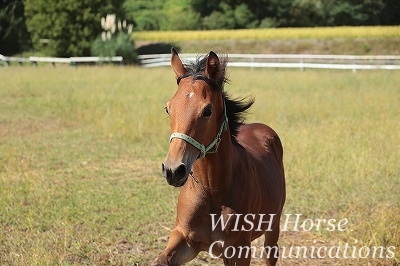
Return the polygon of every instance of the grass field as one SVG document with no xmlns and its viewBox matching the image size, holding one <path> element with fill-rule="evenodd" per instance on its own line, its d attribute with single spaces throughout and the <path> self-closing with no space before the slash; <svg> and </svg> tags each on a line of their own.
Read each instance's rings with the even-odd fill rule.
<svg viewBox="0 0 400 266">
<path fill-rule="evenodd" d="M 227 30 L 187 31 L 150 31 L 136 32 L 132 33 L 133 40 L 166 41 L 182 41 L 205 40 L 252 40 L 287 39 L 307 39 L 311 38 L 320 39 L 347 38 L 400 38 L 400 26 L 361 26 L 359 27 L 331 27 L 299 28 L 274 28 L 252 29 Z"/>
<path fill-rule="evenodd" d="M 365 27 L 326 27 L 304 28 L 277 28 L 255 29 L 231 30 L 185 31 L 162 31 L 134 32 L 132 36 L 139 53 L 169 53 L 171 45 L 175 46 L 181 53 L 206 53 L 211 50 L 224 53 L 279 53 L 283 54 L 287 53 L 318 54 L 393 55 L 400 55 L 400 26 L 367 26 Z"/>
<path fill-rule="evenodd" d="M 168 186 L 160 172 L 160 166 L 167 151 L 169 134 L 168 119 L 163 108 L 177 87 L 171 68 L 146 69 L 131 67 L 22 67 L 14 66 L 0 70 L 0 265 L 148 265 L 164 247 L 174 221 L 176 200 L 179 190 Z M 287 260 L 280 264 L 307 265 L 395 265 L 400 263 L 400 142 L 399 138 L 400 126 L 400 72 L 383 71 L 353 72 L 347 71 L 318 71 L 229 69 L 231 84 L 225 87 L 234 96 L 254 95 L 256 100 L 247 121 L 261 121 L 273 127 L 281 137 L 285 152 L 284 157 L 287 181 L 287 200 L 284 214 L 302 214 L 305 218 L 349 219 L 346 231 L 282 232 L 281 245 L 317 245 L 340 246 L 346 243 L 359 248 L 381 246 L 386 250 L 391 246 L 395 254 L 387 258 L 325 259 Z M 204 253 L 190 265 L 209 264 L 221 264 Z"/>
</svg>

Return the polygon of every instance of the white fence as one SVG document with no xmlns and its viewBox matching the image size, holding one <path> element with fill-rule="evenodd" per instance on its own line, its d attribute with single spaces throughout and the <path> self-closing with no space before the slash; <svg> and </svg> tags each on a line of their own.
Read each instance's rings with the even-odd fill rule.
<svg viewBox="0 0 400 266">
<path fill-rule="evenodd" d="M 116 62 L 122 64 L 123 60 L 123 56 L 109 57 L 70 57 L 66 58 L 52 57 L 40 57 L 32 56 L 28 58 L 14 57 L 10 57 L 4 56 L 0 54 L 0 62 L 7 66 L 11 64 L 11 62 L 16 62 L 20 64 L 27 63 L 31 63 L 37 65 L 39 62 L 44 63 L 51 63 L 54 67 L 56 63 L 75 65 L 79 63 L 97 63 Z"/>
<path fill-rule="evenodd" d="M 228 54 L 229 61 L 227 66 L 238 67 L 243 67 L 258 68 L 262 67 L 267 68 L 298 68 L 302 70 L 309 68 L 312 69 L 348 69 L 354 71 L 364 69 L 377 69 L 400 70 L 400 56 L 376 55 L 375 56 L 369 55 L 362 56 L 352 55 L 321 55 L 299 54 Z M 170 65 L 171 54 L 152 54 L 148 55 L 140 55 L 139 58 L 142 66 L 147 67 L 157 67 Z M 184 62 L 195 60 L 198 55 L 196 54 L 180 54 L 180 56 Z"/>
<path fill-rule="evenodd" d="M 229 61 L 227 65 L 232 67 L 269 68 L 297 68 L 303 70 L 308 68 L 313 69 L 345 69 L 354 71 L 365 69 L 377 69 L 400 70 L 400 56 L 382 55 L 366 55 L 362 56 L 354 55 L 321 55 L 299 54 L 228 54 Z M 79 63 L 97 63 L 116 62 L 122 64 L 123 60 L 122 56 L 112 57 L 71 57 L 67 58 L 47 57 L 32 57 L 27 58 L 11 57 L 7 57 L 0 54 L 0 63 L 7 66 L 12 62 L 16 62 L 20 64 L 29 63 L 36 65 L 40 62 L 51 63 L 54 67 L 56 63 L 75 65 Z M 140 64 L 144 67 L 150 67 L 169 66 L 171 54 L 151 54 L 149 55 L 139 55 Z M 198 54 L 179 54 L 183 61 L 194 61 L 198 56 Z"/>
</svg>

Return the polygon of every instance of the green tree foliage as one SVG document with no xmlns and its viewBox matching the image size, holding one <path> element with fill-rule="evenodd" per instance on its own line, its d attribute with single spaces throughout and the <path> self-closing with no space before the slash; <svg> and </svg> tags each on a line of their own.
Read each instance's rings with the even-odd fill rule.
<svg viewBox="0 0 400 266">
<path fill-rule="evenodd" d="M 221 2 L 218 8 L 209 15 L 204 18 L 203 21 L 203 27 L 206 29 L 231 29 L 235 28 L 235 22 L 234 11 L 231 6 L 226 3 L 222 2 Z"/>
<path fill-rule="evenodd" d="M 224 0 L 220 1 L 208 0 L 125 0 L 125 6 L 129 15 L 137 24 L 137 30 L 171 30 L 194 29 L 227 29 L 269 27 L 301 27 L 355 25 L 400 25 L 400 0 L 249 0 L 245 1 L 235 0 Z"/>
<path fill-rule="evenodd" d="M 124 6 L 129 18 L 135 21 L 136 26 L 136 30 L 177 30 L 200 29 L 200 14 L 196 12 L 191 4 L 190 0 L 157 0 L 153 1 L 143 0 L 125 0 Z"/>
<path fill-rule="evenodd" d="M 209 0 L 68 0 L 0 0 L 0 52 L 7 55 L 16 53 L 26 49 L 26 45 L 32 43 L 35 49 L 43 50 L 47 55 L 62 56 L 74 56 L 89 55 L 92 42 L 101 34 L 100 18 L 108 14 L 116 14 L 118 18 L 127 19 L 134 22 L 135 30 L 188 30 L 211 29 L 231 29 L 269 27 L 301 27 L 355 25 L 400 25 L 400 0 L 245 0 L 225 0 L 219 1 Z"/>
<path fill-rule="evenodd" d="M 26 28 L 24 14 L 24 8 L 22 0 L 2 0 L 0 3 L 0 54 L 7 55 L 12 55 L 21 52 L 25 49 L 29 48 L 30 45 L 29 40 L 29 35 Z"/>
<path fill-rule="evenodd" d="M 325 9 L 327 20 L 327 25 L 341 26 L 345 25 L 349 26 L 368 25 L 373 25 L 382 24 L 380 20 L 380 16 L 383 10 L 388 3 L 385 4 L 385 0 L 366 0 L 362 1 L 348 0 L 326 0 L 325 3 Z M 400 12 L 399 8 L 396 12 Z"/>
<path fill-rule="evenodd" d="M 161 24 L 163 15 L 162 8 L 163 10 L 164 1 L 156 0 L 157 1 L 141 0 L 125 0 L 124 7 L 127 12 L 127 18 L 135 21 L 135 25 L 137 30 L 141 31 L 146 30 L 158 30 L 161 28 Z"/>
<path fill-rule="evenodd" d="M 224 2 L 221 2 L 216 10 L 209 15 L 205 17 L 202 22 L 203 28 L 208 29 L 227 29 L 248 28 L 252 28 L 257 27 L 258 22 L 252 12 L 249 8 L 248 5 L 243 3 L 238 5 L 230 5 Z"/>
<path fill-rule="evenodd" d="M 323 5 L 322 1 L 318 0 L 301 0 L 293 3 L 290 10 L 290 17 L 292 17 L 291 23 L 293 27 L 299 26 L 306 27 L 312 27 L 320 25 L 324 25 L 325 16 L 323 10 Z"/>
<path fill-rule="evenodd" d="M 241 28 L 252 28 L 256 27 L 257 23 L 255 19 L 255 17 L 252 12 L 246 4 L 242 3 L 236 7 L 234 11 L 234 15 L 236 27 Z"/>
<path fill-rule="evenodd" d="M 165 0 L 163 7 L 163 13 L 161 25 L 160 30 L 183 30 L 196 29 L 200 29 L 200 15 L 193 9 L 189 0 Z"/>
<path fill-rule="evenodd" d="M 74 0 L 59 0 L 55 1 L 43 0 L 24 0 L 25 8 L 26 23 L 32 39 L 35 48 L 41 50 L 45 49 L 46 53 L 53 56 L 64 56 L 62 57 L 75 56 L 90 55 L 90 50 L 91 44 L 94 40 L 101 32 L 100 18 L 108 13 L 116 13 L 121 18 L 123 14 L 122 9 L 123 0 L 92 0 L 88 1 Z"/>
</svg>

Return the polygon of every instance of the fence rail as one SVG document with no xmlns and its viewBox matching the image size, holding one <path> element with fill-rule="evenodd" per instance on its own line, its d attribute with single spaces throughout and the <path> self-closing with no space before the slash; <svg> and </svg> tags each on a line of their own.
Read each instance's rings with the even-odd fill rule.
<svg viewBox="0 0 400 266">
<path fill-rule="evenodd" d="M 400 56 L 382 55 L 366 55 L 362 56 L 356 55 L 322 55 L 300 54 L 228 54 L 229 61 L 227 66 L 238 67 L 243 67 L 258 68 L 262 67 L 269 68 L 298 68 L 302 70 L 309 68 L 318 69 L 348 69 L 354 71 L 364 69 L 377 69 L 400 70 Z M 152 54 L 148 55 L 140 55 L 139 57 L 142 67 L 157 67 L 170 65 L 170 54 Z M 197 58 L 198 54 L 180 54 L 180 56 L 184 62 L 194 60 Z"/>
<path fill-rule="evenodd" d="M 334 69 L 355 70 L 377 69 L 400 70 L 400 56 L 392 55 L 321 55 L 299 54 L 228 54 L 229 59 L 228 66 L 237 67 L 264 68 L 297 68 L 302 70 L 307 69 Z M 75 65 L 79 63 L 91 63 L 114 62 L 122 63 L 124 59 L 120 56 L 112 57 L 71 57 L 67 58 L 47 57 L 36 57 L 32 56 L 28 58 L 12 57 L 7 57 L 0 54 L 0 63 L 7 66 L 14 62 L 21 64 L 29 62 L 36 65 L 40 62 L 51 63 L 54 67 L 56 63 Z M 157 67 L 170 65 L 170 54 L 152 54 L 148 55 L 139 55 L 140 64 L 144 67 Z M 195 60 L 199 54 L 179 54 L 184 62 Z"/>
<path fill-rule="evenodd" d="M 52 57 L 42 57 L 30 56 L 29 58 L 13 57 L 8 57 L 0 54 L 0 61 L 3 65 L 7 66 L 11 64 L 11 62 L 16 62 L 20 64 L 27 63 L 31 63 L 36 65 L 40 62 L 45 63 L 51 63 L 54 67 L 56 63 L 75 65 L 78 63 L 99 63 L 114 62 L 123 63 L 123 56 L 109 57 L 70 57 L 66 58 Z"/>
</svg>

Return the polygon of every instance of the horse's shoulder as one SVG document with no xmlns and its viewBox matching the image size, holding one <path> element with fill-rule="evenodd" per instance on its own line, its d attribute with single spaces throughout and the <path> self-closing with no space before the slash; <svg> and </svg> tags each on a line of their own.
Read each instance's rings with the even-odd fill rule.
<svg viewBox="0 0 400 266">
<path fill-rule="evenodd" d="M 237 136 L 237 140 L 239 144 L 243 146 L 247 151 L 256 155 L 269 154 L 272 152 L 277 154 L 278 158 L 282 156 L 282 145 L 278 135 L 272 128 L 265 124 L 259 123 L 253 123 L 249 124 L 244 124 L 239 128 L 239 132 Z"/>
<path fill-rule="evenodd" d="M 253 123 L 249 124 L 242 124 L 239 129 L 238 140 L 240 143 L 241 141 L 250 142 L 256 140 L 266 141 L 267 140 L 271 140 L 278 137 L 277 133 L 270 127 L 268 125 L 260 123 Z"/>
</svg>

